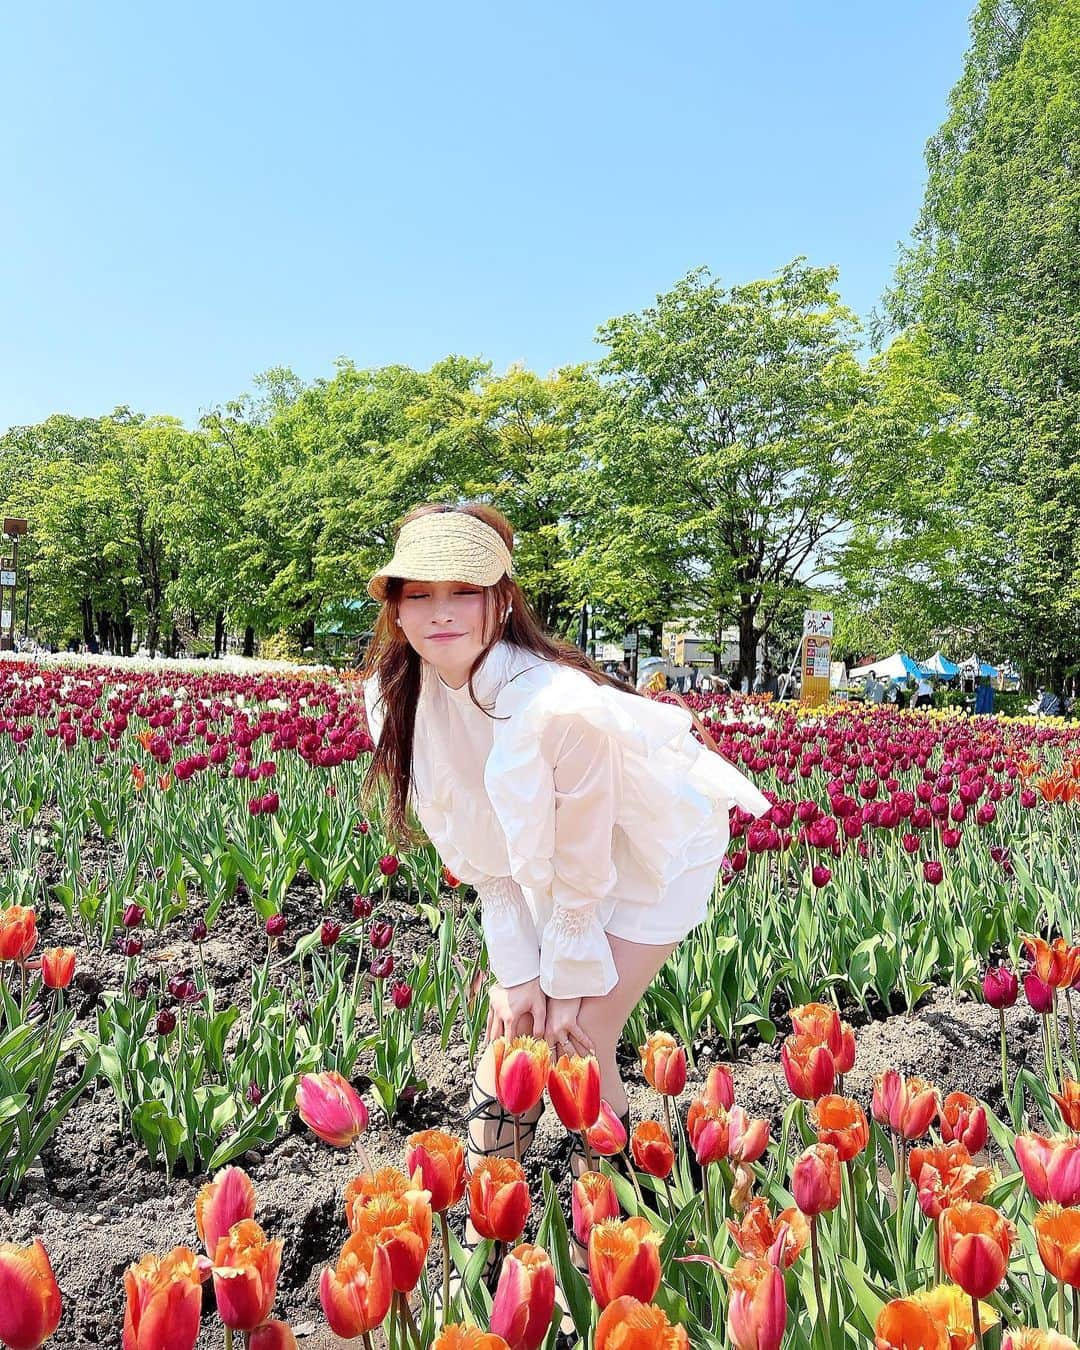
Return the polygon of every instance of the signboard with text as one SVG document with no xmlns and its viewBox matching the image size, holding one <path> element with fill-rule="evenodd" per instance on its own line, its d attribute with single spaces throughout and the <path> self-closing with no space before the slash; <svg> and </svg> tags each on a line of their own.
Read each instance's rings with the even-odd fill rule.
<svg viewBox="0 0 1080 1350">
<path fill-rule="evenodd" d="M 10 587 L 14 588 L 16 585 L 16 571 L 5 568 L 0 568 L 0 587 Z"/>
<path fill-rule="evenodd" d="M 833 615 L 831 611 L 806 610 L 804 616 L 802 662 L 802 685 L 801 702 L 812 707 L 828 703 L 830 691 L 830 676 L 833 629 Z"/>
</svg>

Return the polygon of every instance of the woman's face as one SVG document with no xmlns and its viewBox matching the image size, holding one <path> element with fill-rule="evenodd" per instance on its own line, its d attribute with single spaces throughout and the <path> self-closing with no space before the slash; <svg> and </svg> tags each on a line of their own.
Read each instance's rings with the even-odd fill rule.
<svg viewBox="0 0 1080 1350">
<path fill-rule="evenodd" d="M 399 619 L 406 638 L 423 659 L 433 665 L 446 683 L 458 689 L 465 684 L 473 663 L 486 645 L 484 632 L 485 588 L 472 583 L 437 581 L 405 581 L 399 603 Z"/>
</svg>

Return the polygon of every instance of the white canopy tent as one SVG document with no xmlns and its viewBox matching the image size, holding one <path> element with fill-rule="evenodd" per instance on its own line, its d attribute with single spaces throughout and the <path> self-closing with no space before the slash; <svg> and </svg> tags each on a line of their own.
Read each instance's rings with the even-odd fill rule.
<svg viewBox="0 0 1080 1350">
<path fill-rule="evenodd" d="M 903 681 L 914 675 L 918 675 L 922 669 L 918 663 L 904 653 L 899 651 L 888 657 L 874 661 L 848 671 L 849 678 L 860 678 L 869 674 L 872 669 L 879 679 Z"/>
</svg>

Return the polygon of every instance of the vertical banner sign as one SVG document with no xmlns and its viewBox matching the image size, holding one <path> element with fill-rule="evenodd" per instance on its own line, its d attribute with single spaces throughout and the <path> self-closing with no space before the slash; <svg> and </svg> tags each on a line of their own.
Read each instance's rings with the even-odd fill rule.
<svg viewBox="0 0 1080 1350">
<path fill-rule="evenodd" d="M 829 702 L 831 652 L 833 635 L 833 614 L 829 611 L 806 610 L 804 614 L 801 703 L 808 706 L 818 706 Z"/>
</svg>

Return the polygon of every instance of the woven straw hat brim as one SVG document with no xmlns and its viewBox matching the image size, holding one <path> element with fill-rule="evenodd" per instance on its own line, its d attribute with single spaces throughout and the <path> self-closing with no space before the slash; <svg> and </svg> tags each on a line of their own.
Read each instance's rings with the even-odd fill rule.
<svg viewBox="0 0 1080 1350">
<path fill-rule="evenodd" d="M 462 581 L 485 586 L 493 585 L 504 575 L 512 575 L 512 560 L 510 552 L 499 534 L 480 520 L 462 513 L 433 513 L 418 518 L 403 528 L 398 538 L 393 559 L 373 575 L 368 584 L 368 593 L 377 601 L 385 601 L 387 580 L 392 577 L 414 580 L 437 581 Z"/>
</svg>

